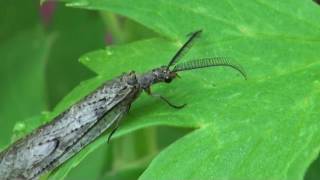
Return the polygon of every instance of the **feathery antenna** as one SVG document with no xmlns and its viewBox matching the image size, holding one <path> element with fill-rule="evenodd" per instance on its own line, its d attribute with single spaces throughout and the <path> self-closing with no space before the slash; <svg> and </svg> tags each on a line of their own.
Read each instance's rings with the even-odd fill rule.
<svg viewBox="0 0 320 180">
<path fill-rule="evenodd" d="M 195 39 L 201 34 L 202 30 L 199 30 L 191 34 L 191 36 L 185 44 L 181 47 L 170 61 L 168 65 L 167 64 L 167 69 L 169 69 L 169 67 L 177 63 L 188 51 L 192 46 Z"/>
<path fill-rule="evenodd" d="M 247 79 L 247 76 L 245 70 L 240 65 L 233 62 L 228 59 L 229 58 L 223 57 L 215 57 L 211 58 L 206 58 L 193 60 L 183 63 L 176 65 L 172 71 L 174 72 L 190 70 L 194 69 L 203 68 L 214 66 L 228 66 L 240 72 L 245 79 Z"/>
</svg>

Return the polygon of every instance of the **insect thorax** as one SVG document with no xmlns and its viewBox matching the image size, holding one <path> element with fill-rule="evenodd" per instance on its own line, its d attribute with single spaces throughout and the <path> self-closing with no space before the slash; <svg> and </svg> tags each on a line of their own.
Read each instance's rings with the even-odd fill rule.
<svg viewBox="0 0 320 180">
<path fill-rule="evenodd" d="M 139 84 L 142 89 L 147 89 L 152 85 L 160 82 L 164 82 L 169 83 L 173 79 L 176 77 L 176 73 L 169 70 L 166 66 L 162 66 L 162 67 L 154 69 L 141 75 L 137 76 L 137 80 Z"/>
</svg>

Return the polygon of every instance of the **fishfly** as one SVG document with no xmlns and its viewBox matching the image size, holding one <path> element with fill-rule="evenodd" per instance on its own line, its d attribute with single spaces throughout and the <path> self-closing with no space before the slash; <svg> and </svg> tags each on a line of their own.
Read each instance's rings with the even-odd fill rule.
<svg viewBox="0 0 320 180">
<path fill-rule="evenodd" d="M 40 127 L 25 137 L 19 140 L 10 146 L 0 154 L 0 180 L 15 179 L 28 180 L 37 179 L 43 174 L 57 167 L 73 156 L 105 131 L 110 129 L 109 141 L 112 135 L 117 129 L 121 120 L 128 112 L 131 105 L 140 94 L 143 91 L 152 96 L 158 97 L 172 107 L 177 108 L 182 108 L 186 104 L 180 105 L 175 105 L 162 96 L 151 92 L 150 87 L 154 84 L 162 82 L 169 83 L 178 76 L 178 72 L 214 66 L 228 66 L 240 72 L 246 79 L 246 74 L 240 65 L 232 62 L 226 58 L 220 57 L 207 58 L 191 60 L 184 63 L 176 64 L 187 52 L 191 47 L 195 39 L 198 38 L 202 31 L 200 30 L 191 34 L 187 41 L 177 52 L 170 61 L 168 65 L 157 68 L 143 74 L 139 75 L 132 71 L 105 83 L 90 94 L 53 119 L 52 121 Z"/>
</svg>

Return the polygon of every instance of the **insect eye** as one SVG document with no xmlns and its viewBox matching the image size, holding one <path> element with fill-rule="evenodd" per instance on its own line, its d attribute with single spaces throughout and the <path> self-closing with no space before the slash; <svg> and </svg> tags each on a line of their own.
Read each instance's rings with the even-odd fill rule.
<svg viewBox="0 0 320 180">
<path fill-rule="evenodd" d="M 169 77 L 167 77 L 163 80 L 167 83 L 169 83 L 173 80 Z"/>
</svg>

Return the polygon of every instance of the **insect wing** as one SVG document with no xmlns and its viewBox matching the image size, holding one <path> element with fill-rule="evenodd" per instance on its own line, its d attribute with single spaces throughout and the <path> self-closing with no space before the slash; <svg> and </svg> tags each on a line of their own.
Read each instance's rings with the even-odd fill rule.
<svg viewBox="0 0 320 180">
<path fill-rule="evenodd" d="M 134 87 L 127 84 L 123 79 L 124 75 L 112 81 L 109 81 L 79 102 L 75 104 L 63 113 L 57 117 L 51 122 L 39 128 L 31 134 L 22 139 L 21 139 L 0 154 L 0 180 L 5 179 L 12 179 L 20 177 L 24 177 L 29 179 L 33 179 L 37 175 L 51 167 L 54 161 L 60 161 L 62 163 L 59 159 L 80 140 L 81 140 L 86 133 L 104 116 L 112 109 L 115 107 L 134 91 Z"/>
<path fill-rule="evenodd" d="M 89 130 L 86 134 L 86 136 L 84 136 L 68 151 L 58 160 L 62 162 L 74 155 L 74 153 L 79 151 L 86 145 L 93 141 L 102 134 L 102 133 L 111 128 L 118 125 L 118 124 L 127 113 L 129 110 L 129 105 L 124 103 L 121 103 L 114 108 L 110 111 Z"/>
</svg>

